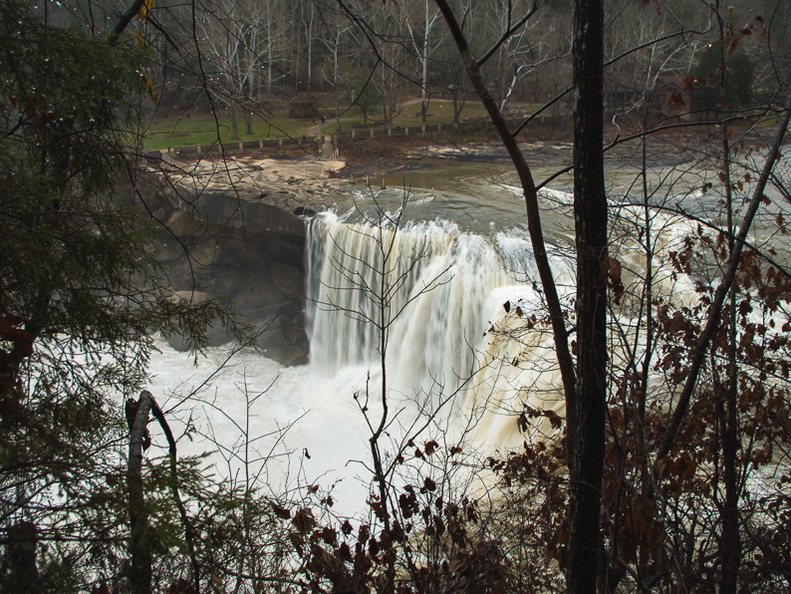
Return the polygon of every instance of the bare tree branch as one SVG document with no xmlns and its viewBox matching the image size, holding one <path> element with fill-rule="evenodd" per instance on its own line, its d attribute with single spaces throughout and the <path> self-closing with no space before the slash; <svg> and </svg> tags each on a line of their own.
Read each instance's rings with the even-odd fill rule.
<svg viewBox="0 0 791 594">
<path fill-rule="evenodd" d="M 706 324 L 692 353 L 692 360 L 685 383 L 657 454 L 657 460 L 666 456 L 673 447 L 677 433 L 684 418 L 712 337 L 720 321 L 720 316 L 725 300 L 734 280 L 739 264 L 742 252 L 755 215 L 764 196 L 764 190 L 779 156 L 780 149 L 791 117 L 791 98 L 788 103 L 773 145 L 770 149 L 764 162 L 764 166 L 756 185 L 735 239 L 735 248 L 729 259 L 726 271 L 714 295 Z"/>
<path fill-rule="evenodd" d="M 441 11 L 464 63 L 471 81 L 488 114 L 506 148 L 519 176 L 525 199 L 528 229 L 535 259 L 551 318 L 557 355 L 567 399 L 573 400 L 574 396 L 575 374 L 573 361 L 568 344 L 568 335 L 557 289 L 548 257 L 542 229 L 536 189 L 531 170 L 494 99 L 487 89 L 478 63 L 473 57 L 466 38 L 446 0 L 434 0 Z"/>
</svg>

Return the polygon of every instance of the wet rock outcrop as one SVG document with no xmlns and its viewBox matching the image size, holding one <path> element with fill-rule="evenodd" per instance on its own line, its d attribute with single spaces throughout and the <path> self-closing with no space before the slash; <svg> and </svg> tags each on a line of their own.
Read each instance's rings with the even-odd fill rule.
<svg viewBox="0 0 791 594">
<path fill-rule="evenodd" d="M 309 347 L 304 324 L 305 279 L 304 272 L 305 225 L 302 215 L 323 210 L 325 202 L 318 198 L 332 199 L 332 180 L 301 178 L 290 175 L 284 179 L 265 179 L 263 175 L 255 177 L 255 167 L 212 163 L 187 166 L 176 163 L 158 162 L 160 170 L 146 175 L 147 186 L 144 192 L 149 209 L 165 227 L 156 254 L 167 270 L 173 291 L 178 298 L 196 301 L 215 298 L 233 307 L 240 322 L 249 325 L 256 335 L 256 341 L 265 354 L 287 365 L 307 364 Z M 210 344 L 221 345 L 233 338 L 222 327 L 215 327 L 210 331 Z M 182 344 L 179 337 L 173 336 L 168 339 L 178 349 Z M 260 170 L 271 176 L 273 166 Z M 297 172 L 306 172 L 309 168 L 297 166 Z M 285 168 L 283 163 L 275 173 Z"/>
</svg>

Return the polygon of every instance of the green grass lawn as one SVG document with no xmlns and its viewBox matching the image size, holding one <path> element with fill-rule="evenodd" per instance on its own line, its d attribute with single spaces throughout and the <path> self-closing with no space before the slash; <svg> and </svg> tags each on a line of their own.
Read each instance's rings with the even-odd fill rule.
<svg viewBox="0 0 791 594">
<path fill-rule="evenodd" d="M 216 143 L 218 136 L 223 143 L 232 143 L 230 118 L 222 114 L 216 115 L 199 111 L 166 118 L 153 118 L 144 136 L 143 144 L 146 149 L 163 149 L 195 145 L 208 146 Z M 297 119 L 289 117 L 287 107 L 271 111 L 266 117 L 253 116 L 252 134 L 247 134 L 243 118 L 237 119 L 240 141 L 276 138 L 280 136 L 300 137 L 305 135 L 320 122 L 309 119 Z M 373 110 L 368 113 L 369 119 L 366 123 L 360 108 L 353 108 L 343 114 L 341 120 L 341 131 L 347 131 L 357 128 L 363 129 L 381 127 L 381 111 Z M 427 121 L 429 125 L 453 123 L 453 106 L 451 100 L 431 100 Z M 421 104 L 413 100 L 404 105 L 394 122 L 394 126 L 418 126 L 423 123 L 418 114 Z M 484 107 L 477 101 L 467 101 L 460 117 L 467 119 L 487 116 Z M 328 134 L 336 130 L 335 120 L 328 118 L 321 127 L 321 132 Z M 320 113 L 328 113 L 327 109 L 319 108 Z"/>
<path fill-rule="evenodd" d="M 218 138 L 224 143 L 231 143 L 231 124 L 229 118 L 218 114 L 217 118 L 212 113 L 196 112 L 168 118 L 154 118 L 144 136 L 144 147 L 151 149 L 196 145 L 208 146 L 216 142 Z M 274 138 L 281 136 L 303 136 L 314 123 L 309 120 L 292 119 L 288 117 L 286 109 L 275 111 L 266 118 L 253 116 L 252 135 L 247 134 L 244 122 L 240 116 L 237 120 L 239 135 L 241 141 Z"/>
</svg>

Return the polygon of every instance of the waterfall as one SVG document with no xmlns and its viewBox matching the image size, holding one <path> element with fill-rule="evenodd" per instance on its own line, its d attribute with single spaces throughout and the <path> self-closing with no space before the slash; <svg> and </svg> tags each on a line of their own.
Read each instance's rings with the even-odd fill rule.
<svg viewBox="0 0 791 594">
<path fill-rule="evenodd" d="M 524 322 L 533 311 L 542 316 L 531 247 L 520 232 L 480 235 L 460 231 L 456 225 L 443 221 L 407 223 L 397 226 L 386 220 L 384 224 L 346 222 L 335 214 L 323 214 L 308 221 L 306 259 L 308 290 L 307 317 L 313 371 L 328 377 L 346 366 L 362 364 L 375 368 L 379 359 L 381 331 L 387 336 L 386 362 L 389 388 L 425 406 L 457 392 L 469 411 L 479 407 L 478 417 L 484 416 L 490 403 L 495 405 L 494 417 L 481 424 L 487 440 L 498 438 L 491 433 L 515 433 L 513 415 L 505 422 L 503 412 L 521 408 L 525 387 L 535 383 L 538 370 L 546 367 L 528 360 L 527 347 L 554 362 L 554 354 L 546 346 L 546 328 L 535 327 L 527 343 L 540 342 L 526 347 Z M 506 302 L 514 302 L 514 311 L 507 311 Z M 521 374 L 531 374 L 529 383 Z"/>
</svg>

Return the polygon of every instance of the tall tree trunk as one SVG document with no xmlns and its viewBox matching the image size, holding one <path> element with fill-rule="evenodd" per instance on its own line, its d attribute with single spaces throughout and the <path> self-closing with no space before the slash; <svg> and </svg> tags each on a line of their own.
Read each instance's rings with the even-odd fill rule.
<svg viewBox="0 0 791 594">
<path fill-rule="evenodd" d="M 514 163 L 524 192 L 530 236 L 553 327 L 556 351 L 566 397 L 571 501 L 567 571 L 568 592 L 595 592 L 596 587 L 601 485 L 603 461 L 606 382 L 606 321 L 607 287 L 603 264 L 610 263 L 607 254 L 607 210 L 603 168 L 603 103 L 602 99 L 603 57 L 603 0 L 575 0 L 574 72 L 576 87 L 575 119 L 575 211 L 578 267 L 577 278 L 577 366 L 575 371 L 568 348 L 568 337 L 562 310 L 546 254 L 535 185 L 529 168 L 494 99 L 486 87 L 479 67 L 492 55 L 475 61 L 456 17 L 445 0 L 434 0 L 445 19 L 474 88 L 485 107 Z"/>
<path fill-rule="evenodd" d="M 130 437 L 127 479 L 129 499 L 130 527 L 130 541 L 129 545 L 131 560 L 130 580 L 132 594 L 147 594 L 151 593 L 152 571 L 152 554 L 150 548 L 150 529 L 145 505 L 142 472 L 143 450 L 148 441 L 146 428 L 152 403 L 151 394 L 144 390 L 136 404 L 131 398 L 127 405 L 127 420 L 130 425 Z"/>
<path fill-rule="evenodd" d="M 720 418 L 720 434 L 725 492 L 725 500 L 721 512 L 722 531 L 720 551 L 721 575 L 720 594 L 736 594 L 741 560 L 741 538 L 740 533 L 738 474 L 737 470 L 739 442 L 738 394 L 737 341 L 737 329 L 736 290 L 729 293 L 728 344 L 727 385 L 721 392 L 722 399 L 717 406 Z M 733 194 L 731 178 L 731 162 L 729 132 L 729 127 L 726 122 L 722 127 L 722 149 L 723 157 L 722 170 L 725 180 L 729 255 L 735 251 L 735 234 Z"/>
<path fill-rule="evenodd" d="M 247 107 L 244 112 L 244 118 L 246 134 L 252 136 L 253 134 L 253 130 L 252 126 L 253 122 L 253 113 Z"/>
<path fill-rule="evenodd" d="M 606 343 L 607 271 L 610 260 L 607 254 L 607 207 L 603 168 L 603 0 L 575 0 L 574 24 L 573 71 L 575 90 L 574 121 L 574 204 L 577 259 L 577 356 L 575 396 L 569 404 L 567 433 L 570 482 L 570 504 L 567 579 L 568 591 L 572 593 L 596 592 L 596 585 L 605 420 L 607 347 Z"/>
<path fill-rule="evenodd" d="M 231 140 L 238 141 L 239 137 L 237 117 L 235 104 L 232 101 L 229 106 L 228 111 L 231 127 Z"/>
</svg>

